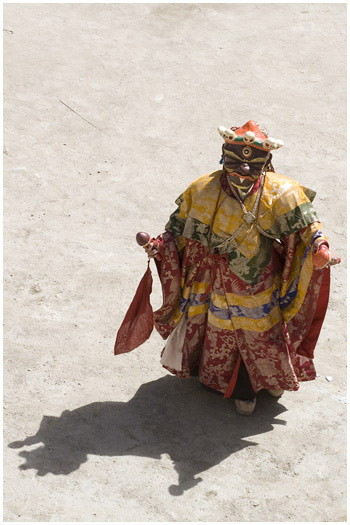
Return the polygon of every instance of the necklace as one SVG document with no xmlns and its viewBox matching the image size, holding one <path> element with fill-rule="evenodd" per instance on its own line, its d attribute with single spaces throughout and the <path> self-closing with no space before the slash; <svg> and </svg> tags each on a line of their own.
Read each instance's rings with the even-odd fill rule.
<svg viewBox="0 0 350 525">
<path fill-rule="evenodd" d="M 262 176 L 257 194 L 252 210 L 248 211 L 240 197 L 235 190 L 235 188 L 230 179 L 227 173 L 227 180 L 231 189 L 235 195 L 244 213 L 243 216 L 243 222 L 233 234 L 224 241 L 215 247 L 218 248 L 227 247 L 228 244 L 236 239 L 236 238 L 241 232 L 245 227 L 250 226 L 247 235 L 249 234 L 253 226 L 255 225 L 259 232 L 268 238 L 273 239 L 278 241 L 279 239 L 271 235 L 266 232 L 259 226 L 257 218 L 257 212 L 261 197 L 264 185 L 266 175 L 265 171 Z"/>
<path fill-rule="evenodd" d="M 262 176 L 259 188 L 253 208 L 251 212 L 247 210 L 244 204 L 239 195 L 235 192 L 238 201 L 241 206 L 244 213 L 243 219 L 247 225 L 253 225 L 254 223 L 259 232 L 266 237 L 278 241 L 276 242 L 281 242 L 279 238 L 275 236 L 269 234 L 259 226 L 256 214 L 260 201 L 264 185 L 266 174 L 266 170 Z M 227 179 L 230 186 L 233 192 L 235 188 L 230 179 L 227 173 Z M 234 239 L 238 234 L 242 228 L 239 228 L 234 235 Z M 227 243 L 231 238 L 224 242 Z"/>
<path fill-rule="evenodd" d="M 234 192 L 241 207 L 244 213 L 243 219 L 247 225 L 253 224 L 257 219 L 256 215 L 257 209 L 260 201 L 265 179 L 266 173 L 265 171 L 261 178 L 260 184 L 257 195 L 255 200 L 254 205 L 251 211 L 247 211 L 245 206 L 239 195 L 235 190 L 235 188 L 230 179 L 229 175 L 227 173 L 227 179 L 229 184 L 231 188 Z"/>
</svg>

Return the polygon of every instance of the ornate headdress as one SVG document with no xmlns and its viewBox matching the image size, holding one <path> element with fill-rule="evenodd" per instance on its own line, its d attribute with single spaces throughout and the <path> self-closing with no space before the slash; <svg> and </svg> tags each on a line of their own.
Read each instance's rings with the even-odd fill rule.
<svg viewBox="0 0 350 525">
<path fill-rule="evenodd" d="M 218 132 L 224 139 L 227 144 L 239 144 L 243 145 L 248 144 L 254 147 L 268 151 L 278 149 L 283 146 L 283 141 L 269 137 L 266 132 L 261 129 L 253 120 L 250 120 L 241 127 L 228 129 L 223 126 L 218 127 Z"/>
</svg>

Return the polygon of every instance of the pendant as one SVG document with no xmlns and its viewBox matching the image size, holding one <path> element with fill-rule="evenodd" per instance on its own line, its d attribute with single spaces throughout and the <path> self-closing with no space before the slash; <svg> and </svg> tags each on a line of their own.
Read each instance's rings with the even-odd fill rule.
<svg viewBox="0 0 350 525">
<path fill-rule="evenodd" d="M 248 225 L 253 223 L 256 219 L 255 215 L 252 212 L 248 211 L 243 215 L 243 219 Z"/>
</svg>

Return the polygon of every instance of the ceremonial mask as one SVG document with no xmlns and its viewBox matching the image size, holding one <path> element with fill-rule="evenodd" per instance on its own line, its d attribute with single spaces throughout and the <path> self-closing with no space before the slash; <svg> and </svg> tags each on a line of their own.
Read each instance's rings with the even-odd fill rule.
<svg viewBox="0 0 350 525">
<path fill-rule="evenodd" d="M 272 158 L 270 151 L 282 147 L 283 142 L 268 136 L 266 132 L 260 128 L 253 120 L 249 121 L 240 128 L 232 128 L 229 130 L 221 126 L 217 129 L 225 141 L 222 150 L 223 162 L 224 170 L 229 174 L 232 184 L 244 192 L 249 190 L 254 183 L 261 175 L 264 170 L 270 163 Z"/>
</svg>

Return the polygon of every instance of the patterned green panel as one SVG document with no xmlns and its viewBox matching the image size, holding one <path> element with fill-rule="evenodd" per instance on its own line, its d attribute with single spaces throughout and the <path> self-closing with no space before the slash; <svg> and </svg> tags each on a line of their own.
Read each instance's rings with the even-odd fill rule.
<svg viewBox="0 0 350 525">
<path fill-rule="evenodd" d="M 308 225 L 318 220 L 318 218 L 315 210 L 310 201 L 302 204 L 294 209 L 280 216 L 276 221 L 274 225 L 272 230 L 275 232 L 282 238 L 286 235 L 299 231 Z"/>
<path fill-rule="evenodd" d="M 186 222 L 185 227 L 183 231 L 183 235 L 185 238 L 192 239 L 198 241 L 206 247 L 208 247 L 208 242 L 210 227 L 197 219 L 193 218 L 194 217 L 189 217 Z"/>
<path fill-rule="evenodd" d="M 260 235 L 259 243 L 259 247 L 255 256 L 253 256 L 250 260 L 242 254 L 240 252 L 236 247 L 235 241 L 233 241 L 224 247 L 218 249 L 219 253 L 222 254 L 227 253 L 229 260 L 228 266 L 233 273 L 246 282 L 250 284 L 255 284 L 269 261 L 273 246 L 273 240 Z M 212 246 L 214 247 L 222 242 L 224 239 L 220 238 L 213 234 L 212 241 Z"/>
<path fill-rule="evenodd" d="M 180 218 L 179 215 L 180 210 L 180 206 L 170 215 L 169 220 L 164 229 L 169 231 L 174 235 L 182 235 L 186 223 L 186 219 Z"/>
</svg>

